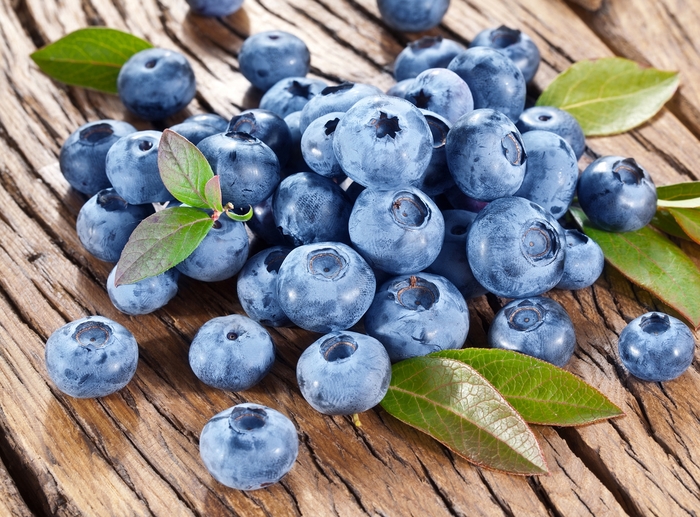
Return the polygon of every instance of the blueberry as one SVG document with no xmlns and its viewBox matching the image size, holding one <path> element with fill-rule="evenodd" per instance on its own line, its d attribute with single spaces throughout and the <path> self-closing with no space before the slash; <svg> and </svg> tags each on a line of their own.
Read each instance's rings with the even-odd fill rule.
<svg viewBox="0 0 700 517">
<path fill-rule="evenodd" d="M 573 325 L 570 318 L 562 306 L 555 301 L 544 297 L 534 297 L 526 299 L 516 299 L 506 305 L 496 314 L 488 333 L 488 342 L 491 347 L 516 351 L 562 367 L 569 361 L 575 349 L 576 339 Z"/>
<path fill-rule="evenodd" d="M 232 202 L 234 206 L 243 208 L 249 205 L 255 205 L 263 201 L 272 194 L 280 180 L 280 166 L 277 157 L 272 149 L 258 139 L 246 133 L 233 132 L 235 133 L 218 134 L 204 139 L 197 146 L 209 162 L 215 174 L 219 175 L 223 202 Z"/>
<path fill-rule="evenodd" d="M 547 210 L 557 219 L 563 217 L 573 199 L 579 174 L 576 156 L 570 145 L 563 138 L 552 132 L 533 130 L 522 135 L 523 144 L 527 154 L 527 164 L 523 181 L 515 195 L 535 202 Z"/>
<path fill-rule="evenodd" d="M 467 299 L 474 298 L 482 295 L 487 292 L 474 277 L 469 264 L 466 249 L 468 230 L 477 214 L 463 210 L 443 210 L 443 214 L 445 229 L 444 241 L 440 253 L 430 266 L 426 267 L 426 272 L 442 276 L 449 280 L 460 292 Z"/>
<path fill-rule="evenodd" d="M 549 131 L 557 134 L 566 140 L 571 146 L 576 156 L 577 161 L 583 155 L 585 148 L 585 137 L 580 125 L 576 119 L 566 111 L 550 106 L 539 106 L 526 109 L 521 113 L 516 125 L 522 134 L 534 130 L 538 130 Z"/>
<path fill-rule="evenodd" d="M 405 98 L 406 93 L 407 93 L 413 84 L 413 78 L 408 78 L 410 79 L 405 79 L 395 84 L 386 91 L 387 95 L 406 99 Z"/>
<path fill-rule="evenodd" d="M 246 223 L 247 226 L 255 236 L 261 239 L 270 245 L 286 245 L 291 246 L 294 244 L 290 240 L 280 232 L 276 225 L 272 208 L 272 201 L 274 193 L 263 201 L 253 206 L 253 215 Z"/>
<path fill-rule="evenodd" d="M 100 191 L 87 201 L 80 209 L 76 223 L 77 235 L 85 249 L 99 259 L 108 262 L 116 263 L 132 232 L 143 219 L 154 213 L 152 204 L 140 205 L 130 205 L 111 188 Z"/>
<path fill-rule="evenodd" d="M 275 349 L 270 335 L 260 324 L 245 316 L 234 314 L 227 316 L 213 318 L 206 322 L 199 330 L 192 341 L 189 352 L 189 363 L 197 378 L 209 386 L 219 389 L 231 391 L 244 391 L 256 385 L 272 368 L 275 358 Z"/>
<path fill-rule="evenodd" d="M 242 490 L 254 490 L 266 487 L 279 481 L 292 467 L 298 455 L 298 437 L 294 425 L 287 417 L 275 410 L 261 405 L 244 403 L 220 412 L 207 422 L 200 435 L 199 442 L 200 455 L 206 468 L 217 481 L 231 488 Z"/>
<path fill-rule="evenodd" d="M 640 379 L 652 382 L 665 382 L 676 378 L 689 368 L 694 358 L 695 346 L 694 337 L 686 325 L 676 318 L 659 312 L 649 312 L 631 321 L 622 331 L 619 336 L 618 347 L 621 361 L 631 374 Z"/>
<path fill-rule="evenodd" d="M 430 162 L 421 179 L 416 186 L 420 190 L 430 196 L 435 196 L 443 193 L 456 184 L 450 173 L 447 162 L 446 148 L 447 136 L 452 126 L 448 120 L 436 113 L 421 108 L 421 112 L 424 116 L 432 134 L 433 148 Z"/>
<path fill-rule="evenodd" d="M 341 179 L 345 177 L 336 157 L 333 147 L 333 142 L 337 125 L 344 115 L 342 112 L 331 112 L 320 117 L 311 122 L 302 135 L 300 143 L 302 155 L 306 164 L 316 173 L 327 178 L 337 179 Z"/>
<path fill-rule="evenodd" d="M 291 144 L 290 155 L 284 168 L 281 172 L 283 178 L 295 172 L 309 172 L 312 170 L 305 161 L 301 149 L 301 143 L 302 133 L 300 129 L 300 125 L 301 111 L 296 111 L 286 116 L 284 120 L 289 129 L 291 137 Z"/>
<path fill-rule="evenodd" d="M 365 328 L 367 333 L 378 340 L 385 346 L 392 362 L 425 355 L 440 350 L 461 348 L 466 340 L 469 327 L 469 315 L 466 300 L 452 283 L 444 277 L 427 273 L 394 277 L 386 282 L 379 288 L 372 304 L 365 315 Z"/>
<path fill-rule="evenodd" d="M 395 190 L 379 191 L 367 189 L 358 196 L 352 211 L 349 222 L 349 231 L 352 244 L 368 261 L 374 267 L 395 275 L 416 273 L 428 267 L 439 254 L 444 236 L 444 223 L 442 215 L 433 201 L 417 189 L 407 188 Z"/>
<path fill-rule="evenodd" d="M 488 201 L 506 196 L 513 196 L 522 183 L 525 175 L 527 157 L 521 135 L 512 121 L 502 113 L 491 109 L 477 109 L 460 118 L 447 135 L 446 152 L 448 167 L 457 185 L 466 195 L 476 199 Z"/>
<path fill-rule="evenodd" d="M 299 127 L 302 134 L 311 122 L 322 115 L 333 112 L 345 112 L 351 108 L 354 104 L 363 98 L 371 96 L 381 95 L 383 92 L 378 88 L 374 86 L 361 83 L 344 82 L 336 86 L 329 86 L 323 89 L 320 94 L 309 100 L 302 110 Z"/>
<path fill-rule="evenodd" d="M 362 99 L 349 109 L 337 125 L 333 143 L 335 154 L 345 174 L 357 182 L 367 187 L 382 189 L 391 189 L 415 184 L 420 180 L 429 164 L 432 154 L 432 135 L 425 118 L 417 108 L 407 101 L 399 98 L 382 95 Z"/>
<path fill-rule="evenodd" d="M 475 109 L 490 108 L 501 112 L 515 122 L 524 109 L 526 94 L 526 84 L 524 76 L 518 67 L 503 52 L 487 47 L 474 47 L 466 50 L 456 56 L 450 63 L 448 67 L 463 79 L 468 85 L 473 97 Z"/>
<path fill-rule="evenodd" d="M 136 132 L 124 137 L 114 144 L 107 154 L 106 161 L 106 173 L 112 185 L 119 195 L 131 204 L 161 203 L 175 199 L 163 184 L 158 167 L 158 149 L 162 132 L 149 130 Z"/>
<path fill-rule="evenodd" d="M 282 79 L 289 77 L 305 77 L 309 71 L 310 65 L 310 53 L 305 43 L 295 35 L 282 31 L 274 30 L 258 33 L 247 38 L 242 45 L 238 58 L 240 70 L 244 77 L 260 90 L 266 91 Z"/>
<path fill-rule="evenodd" d="M 117 82 L 117 86 L 120 98 L 127 109 L 141 118 L 148 120 L 160 120 L 175 114 L 189 104 L 196 92 L 196 85 L 194 73 L 189 62 L 185 56 L 176 51 L 158 48 L 150 48 L 134 54 L 120 69 Z"/>
<path fill-rule="evenodd" d="M 446 68 L 432 68 L 422 72 L 415 78 L 411 88 L 405 93 L 405 98 L 419 108 L 431 111 L 444 117 L 453 125 L 460 117 L 474 109 L 474 104 L 471 92 L 465 81 L 452 71 Z"/>
<path fill-rule="evenodd" d="M 319 94 L 323 89 L 327 87 L 327 83 L 319 79 L 315 79 L 303 77 L 286 77 L 273 85 L 261 98 L 259 108 L 273 112 L 283 118 L 294 112 L 302 110 L 311 98 Z"/>
<path fill-rule="evenodd" d="M 377 3 L 383 21 L 392 28 L 404 32 L 421 32 L 432 28 L 438 25 L 444 16 L 450 4 L 450 0 L 378 0 Z"/>
<path fill-rule="evenodd" d="M 555 287 L 562 277 L 566 252 L 564 231 L 555 219 L 539 205 L 519 197 L 506 197 L 492 201 L 479 213 L 469 229 L 467 241 L 467 255 L 474 277 L 489 291 L 499 296 L 511 298 L 522 298 L 539 295 Z"/>
<path fill-rule="evenodd" d="M 331 180 L 312 172 L 300 172 L 285 178 L 274 193 L 272 203 L 273 214 L 277 228 L 297 246 L 317 242 L 329 241 L 349 243 L 348 224 L 352 205 L 342 189 Z"/>
<path fill-rule="evenodd" d="M 116 266 L 109 274 L 106 285 L 108 294 L 114 306 L 120 311 L 129 315 L 141 315 L 153 312 L 163 307 L 177 294 L 179 273 L 176 269 L 170 269 L 159 275 L 145 279 L 135 283 L 115 286 Z"/>
<path fill-rule="evenodd" d="M 291 325 L 291 322 L 279 305 L 277 284 L 279 267 L 292 249 L 288 247 L 275 246 L 259 252 L 248 260 L 238 275 L 237 284 L 237 296 L 242 307 L 248 316 L 264 325 L 278 327 Z"/>
<path fill-rule="evenodd" d="M 291 134 L 289 129 L 283 118 L 273 112 L 261 109 L 251 109 L 242 112 L 231 119 L 227 131 L 230 133 L 239 132 L 246 133 L 262 141 L 274 151 L 278 158 L 281 167 L 286 163 L 290 154 L 292 142 Z"/>
<path fill-rule="evenodd" d="M 111 146 L 124 136 L 136 132 L 136 128 L 125 122 L 105 119 L 87 123 L 81 126 L 69 136 L 61 148 L 59 162 L 61 171 L 68 182 L 72 187 L 80 192 L 92 196 L 101 190 L 112 186 L 106 174 L 105 165 L 106 156 Z"/>
<path fill-rule="evenodd" d="M 45 361 L 49 376 L 59 390 L 73 397 L 82 398 L 104 397 L 121 389 L 131 380 L 136 370 L 138 361 L 138 345 L 130 331 L 118 323 L 101 316 L 89 316 L 69 323 L 52 333 L 46 344 L 45 353 Z"/>
<path fill-rule="evenodd" d="M 577 230 L 565 230 L 566 244 L 566 255 L 563 275 L 556 287 L 560 289 L 573 290 L 581 289 L 592 285 L 600 276 L 604 267 L 604 255 L 599 245 L 592 239 Z"/>
<path fill-rule="evenodd" d="M 302 354 L 297 364 L 297 379 L 302 395 L 312 407 L 323 414 L 334 415 L 354 414 L 366 411 L 380 402 L 388 390 L 391 377 L 391 365 L 389 357 L 383 345 L 375 339 L 366 335 L 348 331 L 336 331 L 322 337 L 310 345 Z"/>
<path fill-rule="evenodd" d="M 522 73 L 526 82 L 530 82 L 534 77 L 540 62 L 540 53 L 536 45 L 530 37 L 518 30 L 511 29 L 503 25 L 499 27 L 487 29 L 480 32 L 471 42 L 470 47 L 488 47 L 500 50 L 515 63 Z"/>
<path fill-rule="evenodd" d="M 634 231 L 640 229 L 650 222 L 656 212 L 657 195 L 655 186 L 647 171 L 633 159 L 616 156 L 605 156 L 596 160 L 585 169 L 578 180 L 578 199 L 581 207 L 594 225 L 606 231 L 617 232 Z"/>
<path fill-rule="evenodd" d="M 227 16 L 239 10 L 243 4 L 243 0 L 186 0 L 192 12 L 199 15 L 207 17 L 222 17 Z"/>
<path fill-rule="evenodd" d="M 406 48 L 402 50 L 397 57 L 394 64 L 394 76 L 397 81 L 401 81 L 415 77 L 425 70 L 432 68 L 446 68 L 455 56 L 466 49 L 463 45 L 455 41 L 438 36 L 425 36 L 408 44 Z"/>
<path fill-rule="evenodd" d="M 221 281 L 232 277 L 240 271 L 248 257 L 249 245 L 247 232 L 243 223 L 232 220 L 226 216 L 222 216 L 214 224 L 198 247 L 185 259 L 174 267 L 183 274 L 201 281 L 210 282 Z"/>
<path fill-rule="evenodd" d="M 219 115 L 213 114 L 198 114 L 187 118 L 181 123 L 170 127 L 171 130 L 176 132 L 188 140 L 195 145 L 205 138 L 216 134 L 226 132 L 228 125 L 228 121 Z"/>
<path fill-rule="evenodd" d="M 374 273 L 362 257 L 350 247 L 341 243 L 326 242 L 306 245 L 294 249 L 285 259 L 279 269 L 278 276 L 278 298 L 281 308 L 293 323 L 304 329 L 322 333 L 349 328 L 358 322 L 371 304 L 376 286 Z"/>
</svg>

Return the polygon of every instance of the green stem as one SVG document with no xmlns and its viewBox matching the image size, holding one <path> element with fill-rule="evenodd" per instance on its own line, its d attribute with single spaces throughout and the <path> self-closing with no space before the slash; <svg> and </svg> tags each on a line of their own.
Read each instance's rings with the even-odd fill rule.
<svg viewBox="0 0 700 517">
<path fill-rule="evenodd" d="M 700 208 L 700 197 L 696 197 L 698 198 L 693 198 L 675 201 L 671 200 L 665 200 L 659 199 L 657 202 L 657 208 Z"/>
</svg>

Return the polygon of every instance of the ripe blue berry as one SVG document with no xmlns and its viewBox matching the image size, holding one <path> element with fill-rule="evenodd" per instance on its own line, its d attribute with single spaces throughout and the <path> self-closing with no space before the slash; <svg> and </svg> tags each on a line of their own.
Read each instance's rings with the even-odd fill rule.
<svg viewBox="0 0 700 517">
<path fill-rule="evenodd" d="M 297 37 L 284 31 L 275 30 L 258 33 L 247 38 L 242 45 L 238 58 L 241 72 L 253 85 L 261 90 L 266 91 L 282 79 L 289 77 L 305 77 L 309 71 L 310 63 L 310 53 L 305 43 Z"/>
<path fill-rule="evenodd" d="M 213 114 L 198 114 L 187 118 L 183 122 L 170 127 L 171 130 L 176 132 L 188 140 L 195 145 L 205 138 L 216 134 L 226 132 L 228 125 L 228 121 L 219 115 Z"/>
<path fill-rule="evenodd" d="M 425 36 L 408 44 L 397 57 L 394 64 L 394 78 L 399 82 L 415 77 L 425 70 L 432 68 L 446 68 L 454 57 L 465 49 L 463 45 L 455 41 L 437 36 Z"/>
<path fill-rule="evenodd" d="M 522 134 L 534 130 L 538 130 L 549 131 L 557 134 L 566 140 L 571 146 L 576 156 L 577 161 L 582 156 L 585 150 L 585 137 L 580 125 L 576 119 L 566 111 L 550 106 L 539 106 L 525 109 L 518 118 L 516 125 Z"/>
<path fill-rule="evenodd" d="M 108 276 L 106 288 L 111 301 L 118 310 L 128 315 L 141 315 L 151 313 L 164 306 L 177 294 L 178 288 L 179 272 L 173 268 L 159 275 L 147 278 L 132 284 L 122 284 L 116 287 L 115 282 L 116 266 Z"/>
<path fill-rule="evenodd" d="M 540 62 L 540 53 L 537 47 L 530 37 L 518 30 L 511 29 L 503 25 L 499 27 L 487 29 L 480 32 L 472 41 L 469 46 L 472 47 L 489 47 L 502 51 L 506 56 L 512 60 L 522 73 L 526 82 L 530 82 L 534 77 Z"/>
<path fill-rule="evenodd" d="M 397 30 L 405 32 L 421 32 L 432 28 L 438 25 L 444 16 L 449 6 L 450 0 L 378 0 L 377 4 L 382 18 L 387 25 Z"/>
<path fill-rule="evenodd" d="M 227 16 L 239 10 L 243 4 L 243 0 L 186 0 L 192 12 L 198 15 L 208 17 L 222 17 Z"/>
<path fill-rule="evenodd" d="M 590 286 L 600 277 L 604 267 L 604 254 L 599 245 L 592 239 L 577 230 L 567 230 L 565 231 L 566 243 L 566 255 L 563 275 L 556 287 L 560 289 L 575 290 Z"/>
<path fill-rule="evenodd" d="M 327 85 L 323 80 L 301 77 L 286 77 L 273 85 L 261 98 L 259 108 L 265 110 L 269 110 L 283 118 L 294 112 L 302 110 L 309 100 L 320 93 Z"/>
</svg>

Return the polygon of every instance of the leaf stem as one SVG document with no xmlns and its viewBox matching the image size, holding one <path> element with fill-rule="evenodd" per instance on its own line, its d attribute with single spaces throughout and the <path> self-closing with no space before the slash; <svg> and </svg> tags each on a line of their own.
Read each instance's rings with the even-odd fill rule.
<svg viewBox="0 0 700 517">
<path fill-rule="evenodd" d="M 693 198 L 675 201 L 673 200 L 663 200 L 661 199 L 657 200 L 657 208 L 700 208 L 700 197 L 695 197 L 697 198 Z"/>
</svg>

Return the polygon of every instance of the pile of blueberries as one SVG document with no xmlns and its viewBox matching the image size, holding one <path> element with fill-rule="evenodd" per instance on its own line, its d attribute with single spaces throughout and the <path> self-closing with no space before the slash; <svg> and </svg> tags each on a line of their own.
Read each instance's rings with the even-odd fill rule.
<svg viewBox="0 0 700 517">
<path fill-rule="evenodd" d="M 592 285 L 603 270 L 603 252 L 588 236 L 559 224 L 577 192 L 580 205 L 593 223 L 608 231 L 630 231 L 647 225 L 656 210 L 656 189 L 646 170 L 630 158 L 611 156 L 595 160 L 580 176 L 577 163 L 586 146 L 581 128 L 572 116 L 551 106 L 526 109 L 526 85 L 538 68 L 540 55 L 533 41 L 520 31 L 499 27 L 481 32 L 468 48 L 447 39 L 426 36 L 406 46 L 393 66 L 397 83 L 386 93 L 369 84 L 347 83 L 332 85 L 306 77 L 311 57 L 304 42 L 280 30 L 255 34 L 245 41 L 239 54 L 240 70 L 263 94 L 259 109 L 249 109 L 227 121 L 214 114 L 196 115 L 171 128 L 197 145 L 220 178 L 224 203 L 255 207 L 247 229 L 270 246 L 248 259 L 249 241 L 245 224 L 221 217 L 194 253 L 170 271 L 131 285 L 114 286 L 114 270 L 107 280 L 107 294 L 120 311 L 135 316 L 161 308 L 176 294 L 179 274 L 203 281 L 219 281 L 238 275 L 237 296 L 248 317 L 233 314 L 208 321 L 196 334 L 188 356 L 193 371 L 207 386 L 240 392 L 257 384 L 272 368 L 276 350 L 265 326 L 295 325 L 323 335 L 298 358 L 297 377 L 302 396 L 319 412 L 331 415 L 357 414 L 378 404 L 389 387 L 392 362 L 464 345 L 470 325 L 467 300 L 489 292 L 512 300 L 497 313 L 488 333 L 488 346 L 519 351 L 563 367 L 572 357 L 576 341 L 573 324 L 561 304 L 542 295 L 551 289 L 580 289 Z M 101 260 L 116 262 L 133 229 L 160 204 L 175 202 L 160 179 L 157 164 L 159 131 L 138 131 L 126 122 L 102 120 L 85 124 L 69 137 L 60 153 L 61 170 L 74 188 L 90 197 L 77 218 L 77 233 L 85 248 Z M 280 479 L 293 465 L 299 447 L 294 425 L 276 410 L 253 404 L 243 404 L 217 414 L 201 431 L 201 458 L 214 477 L 225 485 L 245 490 L 261 488 Z M 47 342 L 46 359 L 50 377 L 62 391 L 77 397 L 100 397 L 124 387 L 136 371 L 137 343 L 123 326 L 99 316 L 91 316 L 59 328 Z M 127 108 L 147 120 L 161 120 L 184 108 L 195 93 L 194 75 L 184 56 L 172 51 L 150 48 L 133 56 L 119 73 L 119 94 Z M 644 380 L 661 381 L 678 377 L 692 362 L 695 341 L 686 326 L 670 316 L 652 312 L 633 321 L 620 336 L 620 355 L 628 370 Z M 365 333 L 350 331 L 363 319 Z"/>
</svg>

